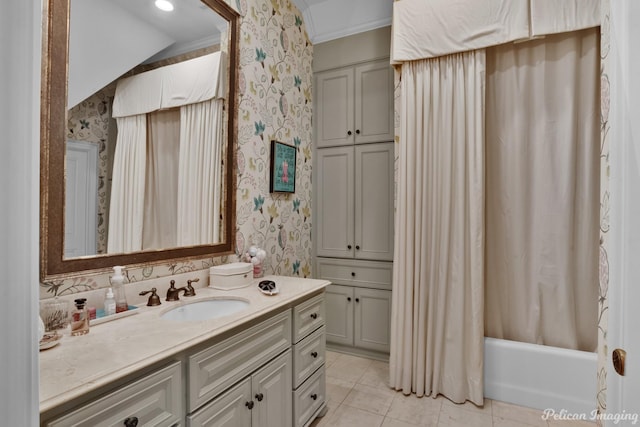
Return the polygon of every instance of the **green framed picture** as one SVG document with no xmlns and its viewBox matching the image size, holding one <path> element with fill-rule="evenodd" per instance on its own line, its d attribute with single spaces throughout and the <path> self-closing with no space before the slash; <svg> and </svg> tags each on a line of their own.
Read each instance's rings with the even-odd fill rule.
<svg viewBox="0 0 640 427">
<path fill-rule="evenodd" d="M 295 193 L 296 169 L 296 159 L 297 151 L 294 146 L 276 141 L 271 141 L 270 177 L 270 193 Z"/>
</svg>

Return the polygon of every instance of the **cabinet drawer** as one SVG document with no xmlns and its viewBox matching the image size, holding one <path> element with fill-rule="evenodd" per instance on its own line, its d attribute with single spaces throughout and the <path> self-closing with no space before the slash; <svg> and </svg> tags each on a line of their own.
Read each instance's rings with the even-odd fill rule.
<svg viewBox="0 0 640 427">
<path fill-rule="evenodd" d="M 313 414 L 322 406 L 325 401 L 325 375 L 324 366 L 317 371 L 301 386 L 293 392 L 294 408 L 294 426 L 298 427 L 303 426 L 307 423 Z"/>
<path fill-rule="evenodd" d="M 181 363 L 176 362 L 157 371 L 88 404 L 62 417 L 49 422 L 45 425 L 52 427 L 65 426 L 80 426 L 93 427 L 123 425 L 126 418 L 134 417 L 138 418 L 138 426 L 166 426 L 181 425 L 184 414 Z"/>
<path fill-rule="evenodd" d="M 317 274 L 318 278 L 328 280 L 335 284 L 349 285 L 356 286 L 380 289 L 391 290 L 392 286 L 392 273 L 393 263 L 389 262 L 349 260 L 317 258 Z"/>
<path fill-rule="evenodd" d="M 301 341 L 294 345 L 293 372 L 294 372 L 294 388 L 298 387 L 315 371 L 325 363 L 325 327 L 323 326 Z"/>
<path fill-rule="evenodd" d="M 220 393 L 284 350 L 291 346 L 291 319 L 290 310 L 284 312 L 189 357 L 188 364 L 189 391 L 188 398 L 188 410 L 192 411 Z"/>
<path fill-rule="evenodd" d="M 302 303 L 295 307 L 293 311 L 293 342 L 296 343 L 325 323 L 325 310 L 324 295 L 318 295 L 318 296 Z"/>
</svg>

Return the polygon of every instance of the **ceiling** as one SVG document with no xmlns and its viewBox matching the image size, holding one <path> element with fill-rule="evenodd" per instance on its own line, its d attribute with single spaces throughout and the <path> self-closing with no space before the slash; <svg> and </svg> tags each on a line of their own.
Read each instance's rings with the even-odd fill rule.
<svg viewBox="0 0 640 427">
<path fill-rule="evenodd" d="M 390 25 L 392 13 L 392 0 L 291 0 L 300 10 L 303 15 L 306 28 L 311 42 L 315 44 L 366 31 Z"/>
</svg>

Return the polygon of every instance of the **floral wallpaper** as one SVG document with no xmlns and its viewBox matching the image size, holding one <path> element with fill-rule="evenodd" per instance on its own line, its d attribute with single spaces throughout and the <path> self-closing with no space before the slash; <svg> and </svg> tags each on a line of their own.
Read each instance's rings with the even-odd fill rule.
<svg viewBox="0 0 640 427">
<path fill-rule="evenodd" d="M 600 220 L 600 248 L 599 265 L 598 338 L 597 403 L 599 413 L 606 413 L 608 348 L 607 343 L 608 319 L 609 259 L 608 259 L 610 218 L 609 213 L 609 199 L 610 191 L 609 187 L 610 175 L 609 152 L 610 146 L 609 133 L 610 129 L 609 116 L 610 99 L 609 66 L 610 36 L 610 0 L 601 0 L 601 46 L 600 50 L 601 60 L 601 144 L 601 174 L 600 191 L 601 195 Z M 602 420 L 598 419 L 598 424 L 602 426 Z"/>
<path fill-rule="evenodd" d="M 264 264 L 265 274 L 311 277 L 311 201 L 312 83 L 313 79 L 311 66 L 313 49 L 306 32 L 301 14 L 289 0 L 225 0 L 241 14 L 240 35 L 240 66 L 238 86 L 238 140 L 237 145 L 236 240 L 238 254 L 243 254 L 252 244 L 266 250 L 267 257 Z M 296 191 L 292 194 L 269 194 L 270 147 L 271 139 L 294 146 L 297 151 L 296 178 Z M 209 268 L 213 265 L 239 260 L 236 255 L 147 266 L 126 271 L 128 281 L 132 282 Z M 109 287 L 109 274 L 99 274 L 41 283 L 40 299 Z M 72 129 L 84 130 L 82 122 L 78 122 Z M 103 108 L 97 104 L 90 108 Z"/>
<path fill-rule="evenodd" d="M 114 92 L 114 86 L 98 92 L 69 110 L 67 121 L 67 139 L 69 140 L 89 142 L 98 145 L 98 206 L 97 254 L 105 253 L 107 240 L 106 226 L 108 222 L 107 202 L 108 198 L 108 151 L 111 110 Z"/>
</svg>

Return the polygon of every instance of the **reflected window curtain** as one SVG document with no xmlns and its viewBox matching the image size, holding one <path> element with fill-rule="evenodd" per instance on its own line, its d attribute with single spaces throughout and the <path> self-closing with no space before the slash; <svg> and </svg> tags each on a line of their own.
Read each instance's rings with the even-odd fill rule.
<svg viewBox="0 0 640 427">
<path fill-rule="evenodd" d="M 147 117 L 148 129 L 147 167 L 146 178 L 143 236 L 143 249 L 157 249 L 172 248 L 177 246 L 177 191 L 180 128 L 180 112 L 178 108 L 149 113 Z"/>
<path fill-rule="evenodd" d="M 220 202 L 222 189 L 221 182 L 223 100 L 213 99 L 203 102 L 182 106 L 180 110 L 180 159 L 177 202 L 178 246 L 188 245 L 207 244 L 220 241 Z"/>
<path fill-rule="evenodd" d="M 543 40 L 497 46 L 487 50 L 487 114 L 486 307 L 486 335 L 492 337 L 590 351 L 596 349 L 597 333 L 599 223 L 599 50 L 598 27 L 577 32 L 548 36 Z"/>
<path fill-rule="evenodd" d="M 398 178 L 391 334 L 390 385 L 406 394 L 429 395 L 435 397 L 440 393 L 455 402 L 470 401 L 478 405 L 483 405 L 484 215 L 484 101 L 485 55 L 484 49 L 436 58 L 403 63 L 401 82 L 402 111 L 398 165 Z"/>
<path fill-rule="evenodd" d="M 142 237 L 144 210 L 144 197 L 146 158 L 146 140 L 147 136 L 146 123 L 146 116 L 143 114 L 117 118 L 117 136 L 113 167 L 109 217 L 107 253 L 117 253 L 139 251 L 142 247 Z"/>
</svg>

